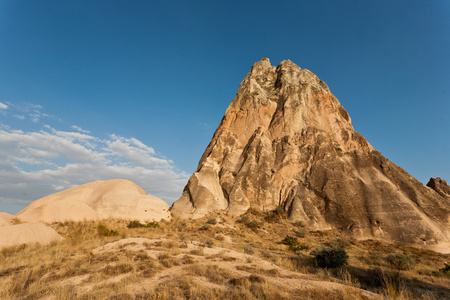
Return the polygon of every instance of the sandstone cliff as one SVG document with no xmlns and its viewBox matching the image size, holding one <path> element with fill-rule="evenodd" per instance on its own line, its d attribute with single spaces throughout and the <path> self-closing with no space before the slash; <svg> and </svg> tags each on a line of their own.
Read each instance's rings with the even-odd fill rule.
<svg viewBox="0 0 450 300">
<path fill-rule="evenodd" d="M 185 187 L 182 197 L 173 204 L 171 211 L 173 216 L 183 218 L 197 218 L 216 210 L 226 210 L 235 215 L 243 214 L 250 206 L 263 210 L 271 210 L 279 206 L 283 207 L 292 221 L 303 221 L 309 228 L 319 230 L 340 229 L 358 238 L 378 238 L 390 241 L 413 242 L 442 251 L 449 251 L 450 196 L 425 186 L 399 167 L 387 159 L 369 144 L 364 137 L 353 129 L 349 115 L 330 91 L 327 85 L 311 72 L 298 66 L 289 60 L 282 61 L 278 67 L 271 66 L 268 58 L 254 64 L 242 82 L 234 99 L 228 108 L 208 147 L 201 158 L 197 169 Z"/>
</svg>

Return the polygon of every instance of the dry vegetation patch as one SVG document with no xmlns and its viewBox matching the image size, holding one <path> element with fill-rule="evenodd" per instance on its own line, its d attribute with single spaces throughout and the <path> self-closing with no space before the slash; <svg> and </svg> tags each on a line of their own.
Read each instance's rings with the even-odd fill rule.
<svg viewBox="0 0 450 300">
<path fill-rule="evenodd" d="M 450 294 L 450 281 L 444 261 L 450 261 L 449 256 L 404 245 L 393 245 L 375 241 L 356 241 L 337 232 L 310 232 L 302 223 L 292 223 L 276 211 L 269 214 L 253 210 L 240 217 L 218 214 L 195 220 L 172 220 L 146 226 L 129 225 L 131 221 L 119 220 L 103 220 L 99 222 L 70 222 L 50 224 L 65 240 L 47 246 L 25 245 L 2 249 L 0 253 L 0 299 L 222 299 L 226 298 L 235 299 L 374 299 L 384 297 L 399 299 L 448 299 Z M 290 246 L 307 245 L 310 249 L 339 247 L 345 250 L 348 257 L 347 265 L 336 268 L 320 268 L 310 250 L 303 249 L 289 250 Z M 109 232 L 118 232 L 112 235 L 99 233 L 99 224 Z M 252 221 L 259 226 L 249 225 Z M 200 229 L 209 224 L 207 229 Z"/>
</svg>

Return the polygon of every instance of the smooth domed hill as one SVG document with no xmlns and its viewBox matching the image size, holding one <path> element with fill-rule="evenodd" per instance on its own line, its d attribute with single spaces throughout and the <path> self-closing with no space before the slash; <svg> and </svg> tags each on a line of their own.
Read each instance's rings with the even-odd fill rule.
<svg viewBox="0 0 450 300">
<path fill-rule="evenodd" d="M 0 227 L 7 226 L 11 225 L 11 221 L 14 217 L 14 216 L 8 213 L 2 212 L 0 212 Z"/>
<path fill-rule="evenodd" d="M 0 227 L 0 248 L 14 246 L 24 244 L 31 244 L 38 243 L 44 245 L 54 242 L 60 241 L 63 239 L 53 228 L 49 227 L 42 223 L 36 222 L 31 223 L 27 223 Z"/>
<path fill-rule="evenodd" d="M 169 205 L 159 198 L 147 195 L 145 191 L 131 181 L 119 179 L 105 181 L 96 181 L 71 188 L 48 196 L 35 201 L 28 206 L 16 215 L 22 222 L 36 222 L 40 221 L 50 223 L 55 222 L 72 221 L 95 220 L 110 218 L 117 218 L 134 220 L 138 220 L 142 222 L 157 221 L 164 219 L 170 219 Z"/>
<path fill-rule="evenodd" d="M 267 211 L 280 206 L 285 209 L 291 221 L 301 221 L 310 228 L 317 230 L 338 229 L 360 239 L 374 238 L 397 242 L 412 242 L 441 251 L 449 251 L 450 223 L 450 201 L 436 191 L 422 184 L 398 166 L 391 162 L 369 144 L 364 137 L 353 129 L 349 115 L 329 89 L 327 85 L 311 72 L 301 68 L 289 60 L 282 61 L 278 67 L 271 66 L 268 58 L 254 64 L 242 82 L 234 99 L 227 110 L 209 145 L 202 156 L 197 169 L 185 187 L 182 197 L 175 202 L 171 209 L 173 216 L 184 218 L 198 218 L 216 210 L 226 210 L 235 215 L 242 214 L 251 207 Z"/>
</svg>

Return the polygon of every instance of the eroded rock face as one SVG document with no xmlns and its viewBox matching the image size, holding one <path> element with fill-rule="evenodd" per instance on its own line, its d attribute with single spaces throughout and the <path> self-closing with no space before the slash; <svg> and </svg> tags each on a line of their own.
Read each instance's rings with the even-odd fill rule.
<svg viewBox="0 0 450 300">
<path fill-rule="evenodd" d="M 449 250 L 449 221 L 450 203 L 435 191 L 426 187 L 374 149 L 363 136 L 353 129 L 349 115 L 330 91 L 327 85 L 311 72 L 301 68 L 289 60 L 282 61 L 278 67 L 271 66 L 268 58 L 254 64 L 242 82 L 235 98 L 228 108 L 208 147 L 201 158 L 197 169 L 188 182 L 181 198 L 174 203 L 171 210 L 173 216 L 184 218 L 197 218 L 215 210 L 226 210 L 235 215 L 243 214 L 250 207 L 268 211 L 282 205 L 292 221 L 302 221 L 312 230 L 340 229 L 358 238 L 378 238 L 392 241 L 415 242 L 441 250 Z"/>
<path fill-rule="evenodd" d="M 431 178 L 427 184 L 427 186 L 433 189 L 442 196 L 445 197 L 449 198 L 449 202 L 450 200 L 450 187 L 445 180 L 444 180 L 440 178 Z"/>
</svg>

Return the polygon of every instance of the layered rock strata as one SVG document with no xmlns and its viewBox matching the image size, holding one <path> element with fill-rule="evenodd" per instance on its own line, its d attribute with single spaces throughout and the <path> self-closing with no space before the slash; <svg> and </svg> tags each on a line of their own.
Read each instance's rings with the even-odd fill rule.
<svg viewBox="0 0 450 300">
<path fill-rule="evenodd" d="M 311 72 L 298 66 L 289 60 L 282 61 L 278 67 L 272 66 L 267 58 L 254 64 L 242 82 L 234 99 L 228 108 L 212 139 L 184 190 L 182 197 L 173 204 L 171 211 L 173 216 L 183 218 L 198 218 L 216 210 L 226 210 L 238 216 L 251 207 L 268 211 L 280 206 L 284 208 L 292 221 L 301 221 L 312 230 L 339 229 L 357 238 L 378 238 L 390 241 L 413 242 L 442 251 L 449 251 L 450 200 L 448 196 L 422 184 L 402 169 L 387 159 L 369 144 L 364 137 L 353 129 L 349 115 L 329 89 L 327 85 Z"/>
</svg>

